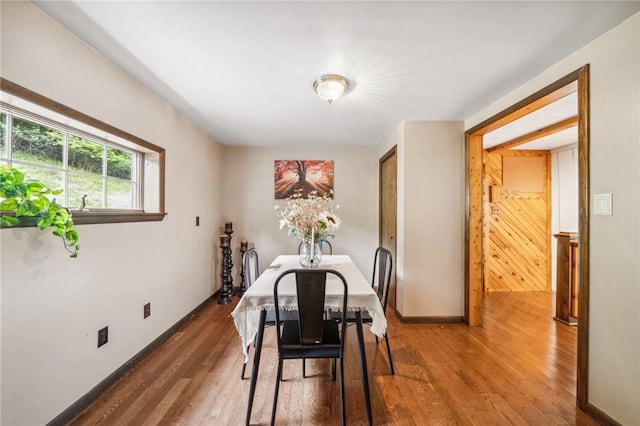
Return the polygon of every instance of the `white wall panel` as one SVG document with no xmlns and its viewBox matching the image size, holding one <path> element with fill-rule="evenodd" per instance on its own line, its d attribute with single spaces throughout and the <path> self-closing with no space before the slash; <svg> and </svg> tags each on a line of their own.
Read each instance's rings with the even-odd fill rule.
<svg viewBox="0 0 640 426">
<path fill-rule="evenodd" d="M 1 2 L 1 49 L 2 77 L 166 149 L 166 218 L 163 222 L 92 225 L 78 225 L 81 250 L 78 259 L 70 259 L 59 243 L 47 233 L 33 228 L 7 229 L 0 230 L 1 340 L 1 424 L 11 426 L 46 424 L 76 401 L 208 297 L 219 285 L 216 270 L 217 254 L 214 244 L 220 221 L 221 197 L 221 151 L 219 145 L 150 91 L 87 46 L 29 2 Z M 97 330 L 109 325 L 109 343 L 97 349 Z M 151 318 L 143 319 L 143 304 L 151 302 Z M 201 227 L 194 227 L 197 214 L 201 219 Z"/>
</svg>

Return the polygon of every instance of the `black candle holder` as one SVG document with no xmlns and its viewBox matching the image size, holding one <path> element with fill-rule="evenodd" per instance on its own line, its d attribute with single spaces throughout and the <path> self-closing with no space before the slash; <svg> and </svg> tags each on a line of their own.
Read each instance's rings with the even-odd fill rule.
<svg viewBox="0 0 640 426">
<path fill-rule="evenodd" d="M 241 268 L 240 275 L 241 281 L 240 285 L 236 294 L 240 297 L 243 295 L 247 288 L 246 287 L 244 276 L 244 254 L 248 249 L 248 242 L 243 240 L 240 245 L 241 261 Z"/>
<path fill-rule="evenodd" d="M 231 298 L 233 295 L 233 284 L 232 271 L 233 265 L 232 261 L 231 238 L 232 230 L 227 231 L 226 225 L 225 227 L 225 235 L 220 235 L 220 246 L 222 253 L 222 260 L 221 277 L 222 285 L 219 297 L 218 304 L 227 304 L 231 302 Z"/>
</svg>

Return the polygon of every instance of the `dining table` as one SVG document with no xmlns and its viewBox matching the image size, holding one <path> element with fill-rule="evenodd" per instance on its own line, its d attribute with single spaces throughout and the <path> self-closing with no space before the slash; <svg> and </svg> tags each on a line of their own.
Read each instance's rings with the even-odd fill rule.
<svg viewBox="0 0 640 426">
<path fill-rule="evenodd" d="M 246 424 L 249 425 L 259 369 L 267 310 L 275 310 L 273 287 L 277 278 L 287 270 L 300 268 L 299 255 L 279 255 L 274 260 L 245 292 L 232 313 L 235 325 L 242 341 L 242 350 L 247 361 L 249 345 L 255 342 L 255 346 L 250 383 L 246 419 Z M 387 322 L 381 303 L 373 287 L 348 255 L 323 255 L 319 268 L 339 271 L 347 280 L 347 310 L 355 313 L 357 335 L 360 357 L 362 380 L 369 425 L 372 425 L 372 417 L 367 366 L 361 313 L 366 310 L 371 318 L 370 331 L 378 337 L 383 337 L 386 332 Z M 293 273 L 282 279 L 289 281 L 280 283 L 278 301 L 279 309 L 294 310 L 298 307 L 295 289 L 295 278 Z M 342 308 L 341 304 L 343 288 L 337 277 L 328 273 L 325 298 L 325 309 L 334 311 Z"/>
</svg>

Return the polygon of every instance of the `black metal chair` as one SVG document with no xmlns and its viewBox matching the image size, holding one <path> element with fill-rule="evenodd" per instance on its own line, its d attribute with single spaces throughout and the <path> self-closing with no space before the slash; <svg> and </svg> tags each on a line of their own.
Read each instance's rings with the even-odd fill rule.
<svg viewBox="0 0 640 426">
<path fill-rule="evenodd" d="M 256 248 L 251 248 L 243 254 L 242 260 L 244 279 L 245 288 L 248 289 L 258 277 L 260 275 L 259 264 L 259 260 L 258 253 Z"/>
<path fill-rule="evenodd" d="M 319 243 L 323 253 L 324 254 L 332 255 L 333 250 L 332 248 L 332 244 L 327 240 L 320 240 L 320 242 Z M 298 248 L 298 254 L 300 254 L 302 246 L 303 246 L 303 242 L 300 242 Z"/>
<path fill-rule="evenodd" d="M 254 247 L 244 253 L 242 258 L 244 278 L 245 289 L 248 289 L 258 277 L 260 275 L 259 260 L 258 252 Z M 275 324 L 275 313 L 272 311 L 267 311 L 266 315 L 265 326 L 271 326 Z M 241 375 L 241 379 L 245 379 L 245 373 L 247 364 L 247 360 L 244 360 L 243 363 Z M 247 348 L 247 354 L 249 351 L 250 345 Z"/>
<path fill-rule="evenodd" d="M 372 286 L 380 299 L 383 310 L 386 316 L 386 311 L 392 276 L 393 264 L 392 255 L 390 251 L 382 247 L 378 247 L 375 254 L 372 278 Z M 389 360 L 391 375 L 395 375 L 388 335 L 389 333 L 388 328 L 385 334 L 385 341 Z M 361 313 L 362 324 L 372 324 L 372 318 L 367 311 Z M 356 322 L 355 313 L 349 312 L 346 317 L 346 321 L 351 324 Z M 339 321 L 339 317 L 332 313 L 332 319 Z M 376 345 L 378 342 L 378 338 L 376 335 Z"/>
<path fill-rule="evenodd" d="M 280 324 L 277 329 L 278 364 L 273 406 L 272 412 L 271 425 L 275 423 L 279 387 L 282 376 L 283 361 L 291 359 L 332 359 L 332 373 L 335 380 L 336 360 L 339 359 L 342 426 L 346 423 L 344 372 L 344 343 L 346 323 L 347 300 L 348 294 L 347 283 L 343 275 L 336 271 L 321 269 L 316 270 L 304 269 L 293 269 L 284 272 L 277 278 L 274 287 L 274 295 L 276 324 Z M 283 278 L 295 273 L 298 314 L 298 320 L 281 320 L 279 302 L 279 288 Z M 340 321 L 325 318 L 325 300 L 327 277 L 331 274 L 339 278 L 343 287 L 342 308 L 339 313 Z"/>
<path fill-rule="evenodd" d="M 319 243 L 323 254 L 333 255 L 332 254 L 333 250 L 332 248 L 332 244 L 327 240 L 320 240 Z M 302 365 L 303 369 L 303 377 L 306 377 L 306 364 L 304 360 Z M 302 247 L 304 243 L 300 241 L 298 248 L 298 254 L 302 253 L 301 252 Z"/>
</svg>

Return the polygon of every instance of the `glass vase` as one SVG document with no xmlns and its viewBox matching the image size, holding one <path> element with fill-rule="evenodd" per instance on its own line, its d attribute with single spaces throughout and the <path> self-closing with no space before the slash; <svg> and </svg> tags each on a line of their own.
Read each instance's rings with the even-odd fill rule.
<svg viewBox="0 0 640 426">
<path fill-rule="evenodd" d="M 309 241 L 304 241 L 301 245 L 299 253 L 299 259 L 301 266 L 307 268 L 319 268 L 322 260 L 322 251 L 320 243 L 316 242 L 312 245 Z"/>
</svg>

